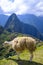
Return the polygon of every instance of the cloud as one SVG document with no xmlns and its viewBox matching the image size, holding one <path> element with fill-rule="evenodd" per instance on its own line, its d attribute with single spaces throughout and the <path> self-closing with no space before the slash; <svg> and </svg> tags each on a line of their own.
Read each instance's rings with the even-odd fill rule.
<svg viewBox="0 0 43 65">
<path fill-rule="evenodd" d="M 14 2 L 16 0 L 10 0 L 8 1 Z"/>
<path fill-rule="evenodd" d="M 39 11 L 43 11 L 43 2 L 40 2 L 36 5 L 36 9 Z"/>
<path fill-rule="evenodd" d="M 43 13 L 43 0 L 0 0 L 0 6 L 4 13 L 5 14 L 10 14 L 14 13 L 19 14 L 26 14 L 27 12 L 27 14 L 31 13 L 29 14 L 42 15 Z"/>
</svg>

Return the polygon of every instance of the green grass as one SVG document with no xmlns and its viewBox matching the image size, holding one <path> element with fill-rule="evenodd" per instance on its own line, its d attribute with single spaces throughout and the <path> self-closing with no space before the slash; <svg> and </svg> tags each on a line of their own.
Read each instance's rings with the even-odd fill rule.
<svg viewBox="0 0 43 65">
<path fill-rule="evenodd" d="M 22 60 L 18 60 L 17 55 L 7 58 L 9 59 L 5 59 L 5 58 L 0 60 L 0 65 L 43 65 L 43 46 L 39 46 L 41 47 L 38 47 L 34 53 L 34 56 L 32 62 L 29 62 L 30 55 L 28 51 L 24 51 L 24 52 L 20 54 L 20 59 Z"/>
</svg>

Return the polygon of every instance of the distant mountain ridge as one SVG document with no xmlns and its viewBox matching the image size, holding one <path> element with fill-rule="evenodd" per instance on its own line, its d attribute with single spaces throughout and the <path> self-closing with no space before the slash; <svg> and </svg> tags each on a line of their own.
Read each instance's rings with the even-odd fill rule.
<svg viewBox="0 0 43 65">
<path fill-rule="evenodd" d="M 43 34 L 43 16 L 36 16 L 32 14 L 26 14 L 22 15 L 17 15 L 20 21 L 24 23 L 32 25 L 37 28 L 40 32 L 41 33 Z M 2 25 L 4 27 L 9 17 L 9 16 L 1 14 L 0 15 L 0 25 Z"/>
<path fill-rule="evenodd" d="M 23 22 L 34 26 L 41 32 L 39 33 L 43 33 L 43 16 L 41 17 L 42 16 L 39 17 L 32 14 L 25 14 L 23 15 L 18 15 L 18 18 Z"/>
<path fill-rule="evenodd" d="M 0 14 L 0 25 L 4 27 L 7 20 L 9 16 L 2 14 Z"/>
<path fill-rule="evenodd" d="M 43 40 L 43 37 L 40 33 L 36 28 L 37 27 L 32 26 L 32 25 L 21 22 L 18 18 L 16 14 L 13 13 L 8 19 L 6 25 L 5 24 L 5 29 L 9 31 L 10 32 L 16 32 L 26 34 L 28 34 L 40 39 Z"/>
</svg>

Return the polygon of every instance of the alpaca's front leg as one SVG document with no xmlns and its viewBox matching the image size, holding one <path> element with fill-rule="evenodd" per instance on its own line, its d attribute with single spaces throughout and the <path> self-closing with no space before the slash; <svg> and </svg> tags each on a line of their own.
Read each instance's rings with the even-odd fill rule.
<svg viewBox="0 0 43 65">
<path fill-rule="evenodd" d="M 19 60 L 21 58 L 19 57 L 20 53 L 18 52 L 17 54 Z"/>
<path fill-rule="evenodd" d="M 33 53 L 31 53 L 30 59 L 30 63 L 32 61 L 33 57 Z"/>
</svg>

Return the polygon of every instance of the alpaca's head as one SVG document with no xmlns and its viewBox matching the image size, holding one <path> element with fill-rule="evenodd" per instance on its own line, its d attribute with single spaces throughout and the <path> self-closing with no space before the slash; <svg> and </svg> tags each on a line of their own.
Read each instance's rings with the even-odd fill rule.
<svg viewBox="0 0 43 65">
<path fill-rule="evenodd" d="M 7 41 L 6 40 L 3 44 L 3 47 L 10 47 L 12 45 Z"/>
</svg>

